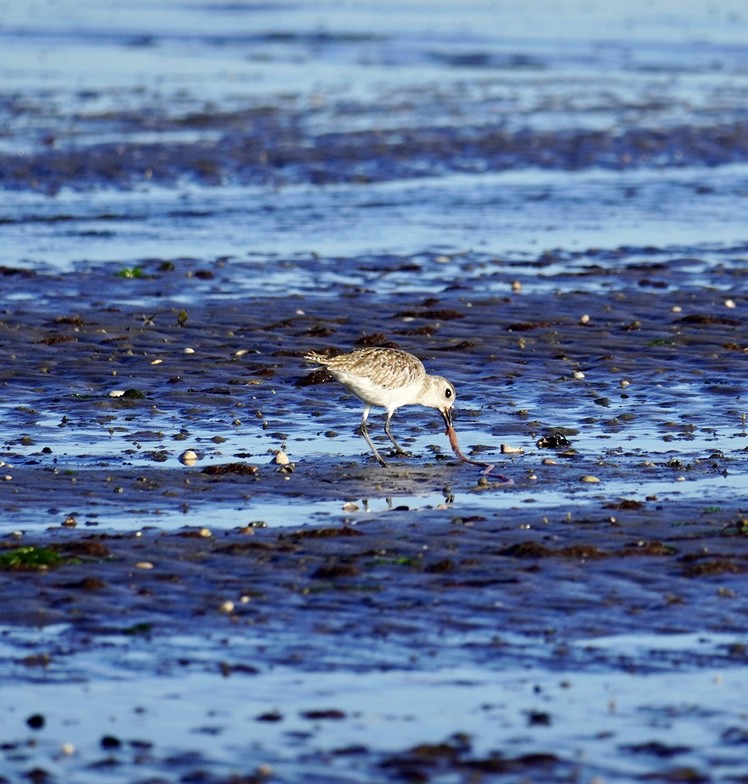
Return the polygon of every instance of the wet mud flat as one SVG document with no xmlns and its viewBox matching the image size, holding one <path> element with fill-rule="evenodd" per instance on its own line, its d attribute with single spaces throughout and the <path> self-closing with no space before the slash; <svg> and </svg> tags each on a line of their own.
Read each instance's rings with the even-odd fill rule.
<svg viewBox="0 0 748 784">
<path fill-rule="evenodd" d="M 246 509 L 250 517 L 257 500 L 352 503 L 367 498 L 441 496 L 506 508 L 517 500 L 538 503 L 631 494 L 642 502 L 664 490 L 668 501 L 697 494 L 718 506 L 741 497 L 746 455 L 744 384 L 748 354 L 741 304 L 745 273 L 740 248 L 731 250 L 732 264 L 672 259 L 665 250 L 626 249 L 597 260 L 593 251 L 539 283 L 539 273 L 555 264 L 554 253 L 513 263 L 472 254 L 350 260 L 348 275 L 362 283 L 312 296 L 225 296 L 248 269 L 243 263 L 144 260 L 136 278 L 99 266 L 62 273 L 5 268 L 0 340 L 8 360 L 0 372 L 5 420 L 3 507 L 21 529 L 60 524 L 63 515 L 75 515 L 83 526 L 123 510 L 142 515 L 137 524 L 158 523 L 158 514 L 184 512 L 184 524 L 195 524 L 194 513 L 221 524 L 221 511 Z M 309 349 L 337 351 L 365 345 L 394 346 L 417 352 L 431 370 L 452 379 L 458 391 L 456 425 L 464 452 L 494 461 L 513 484 L 504 484 L 455 462 L 437 417 L 422 409 L 405 409 L 396 416 L 396 431 L 413 454 L 386 472 L 371 464 L 363 440 L 352 433 L 360 417 L 360 403 L 302 359 Z M 375 269 L 378 280 L 406 267 L 410 276 L 428 275 L 440 293 L 379 295 L 362 282 Z M 279 465 L 273 456 L 282 449 L 292 465 Z M 177 460 L 191 450 L 194 465 Z M 330 260 L 314 260 L 318 271 Z"/>
<path fill-rule="evenodd" d="M 560 25 L 557 4 L 433 3 L 305 3 L 77 3 L 6 4 L 0 13 L 0 234 L 0 587 L 0 781 L 346 784 L 492 782 L 745 782 L 748 741 L 746 635 L 747 502 L 746 307 L 748 157 L 745 10 L 740 2 L 568 4 Z M 354 432 L 361 405 L 302 360 L 306 352 L 392 345 L 413 352 L 457 387 L 456 432 L 465 455 L 497 464 L 492 474 L 456 461 L 436 414 L 417 409 L 398 412 L 392 429 L 411 455 L 382 470 Z M 386 454 L 380 418 L 372 416 L 372 436 Z"/>
<path fill-rule="evenodd" d="M 1 721 L 5 769 L 39 781 L 130 781 L 744 781 L 745 707 L 734 695 L 745 693 L 746 477 L 744 275 L 739 248 L 724 253 L 726 264 L 674 260 L 675 252 L 623 248 L 604 260 L 593 250 L 558 267 L 552 253 L 514 263 L 475 255 L 353 259 L 343 296 L 227 296 L 244 267 L 231 261 L 143 260 L 135 277 L 93 265 L 65 272 L 4 269 L 3 384 L 8 393 L 0 502 L 6 528 L 0 552 L 2 655 L 11 675 Z M 307 350 L 374 344 L 416 350 L 430 368 L 453 379 L 458 391 L 457 430 L 464 452 L 496 463 L 511 484 L 455 461 L 437 417 L 405 409 L 395 420 L 395 432 L 414 455 L 380 468 L 352 430 L 360 416 L 357 402 L 302 361 Z M 363 284 L 367 275 L 399 275 L 406 268 L 441 282 L 439 293 L 382 296 Z M 187 448 L 197 452 L 194 466 L 177 461 Z M 278 448 L 289 456 L 290 467 L 273 462 Z"/>
<path fill-rule="evenodd" d="M 3 717 L 5 768 L 28 774 L 33 763 L 42 780 L 64 780 L 68 771 L 85 780 L 278 781 L 316 780 L 334 781 L 473 780 L 622 780 L 633 772 L 643 780 L 740 780 L 745 717 L 723 693 L 746 664 L 744 588 L 748 541 L 730 513 L 711 514 L 683 504 L 675 521 L 660 511 L 624 508 L 569 522 L 558 512 L 541 525 L 530 511 L 464 518 L 447 509 L 424 515 L 398 509 L 357 525 L 276 530 L 87 533 L 63 530 L 22 540 L 50 558 L 44 571 L 8 562 L 19 541 L 3 540 L 4 588 L 14 598 L 3 605 L 3 652 L 13 683 L 44 684 L 25 715 L 7 704 Z M 666 678 L 669 672 L 682 678 L 672 692 L 641 695 L 633 713 L 620 678 Z M 82 708 L 62 705 L 42 695 L 67 689 L 98 714 L 94 728 L 80 716 Z M 189 713 L 187 734 L 175 738 L 157 720 L 176 710 Z M 109 680 L 132 695 L 103 708 L 95 685 Z M 693 691 L 705 671 L 714 679 L 702 709 Z M 483 719 L 457 710 L 466 693 L 479 704 Z M 584 707 L 586 679 L 608 678 Z M 423 709 L 430 704 L 448 716 L 434 727 Z M 373 698 L 366 684 L 386 677 L 382 699 Z M 703 725 L 687 743 L 681 727 L 696 719 Z M 392 722 L 411 743 L 401 744 L 380 723 Z M 442 680 L 447 703 L 427 696 Z M 617 648 L 637 634 L 645 636 L 638 648 Z M 190 701 L 193 690 L 204 697 L 199 711 Z M 698 718 L 701 710 L 715 711 L 708 722 Z M 23 635 L 29 627 L 48 631 Z"/>
</svg>

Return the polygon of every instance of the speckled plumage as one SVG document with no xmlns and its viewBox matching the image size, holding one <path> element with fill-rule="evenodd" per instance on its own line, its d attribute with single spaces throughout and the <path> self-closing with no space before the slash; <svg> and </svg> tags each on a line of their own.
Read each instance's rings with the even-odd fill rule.
<svg viewBox="0 0 748 784">
<path fill-rule="evenodd" d="M 386 348 L 366 348 L 333 357 L 327 357 L 314 353 L 307 354 L 305 358 L 328 369 L 332 376 L 365 404 L 359 431 L 364 437 L 379 462 L 386 465 L 368 436 L 366 422 L 372 406 L 378 406 L 386 409 L 385 431 L 399 453 L 404 453 L 390 432 L 390 421 L 394 412 L 402 406 L 416 404 L 438 409 L 448 427 L 451 421 L 451 409 L 456 396 L 454 386 L 444 378 L 427 374 L 423 364 L 417 357 L 404 351 Z"/>
</svg>

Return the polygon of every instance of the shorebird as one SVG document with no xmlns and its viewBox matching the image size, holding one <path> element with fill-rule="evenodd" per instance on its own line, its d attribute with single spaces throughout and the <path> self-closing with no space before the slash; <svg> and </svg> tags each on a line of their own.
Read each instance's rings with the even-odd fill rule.
<svg viewBox="0 0 748 784">
<path fill-rule="evenodd" d="M 390 431 L 390 421 L 395 411 L 402 406 L 415 404 L 438 409 L 449 432 L 452 425 L 452 408 L 456 395 L 454 386 L 443 377 L 427 374 L 423 364 L 416 356 L 400 350 L 387 348 L 366 348 L 328 358 L 316 353 L 305 354 L 305 359 L 326 368 L 333 377 L 364 403 L 362 418 L 357 432 L 363 436 L 378 462 L 383 466 L 387 465 L 370 439 L 366 422 L 373 406 L 386 408 L 385 432 L 399 454 L 407 454 L 400 446 Z"/>
</svg>

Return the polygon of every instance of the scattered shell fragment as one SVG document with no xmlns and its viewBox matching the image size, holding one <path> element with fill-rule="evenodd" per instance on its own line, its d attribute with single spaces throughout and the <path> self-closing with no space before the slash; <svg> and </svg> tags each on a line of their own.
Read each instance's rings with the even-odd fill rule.
<svg viewBox="0 0 748 784">
<path fill-rule="evenodd" d="M 503 442 L 500 446 L 500 450 L 502 454 L 524 454 L 524 450 L 519 447 L 514 447 Z"/>
<path fill-rule="evenodd" d="M 522 291 L 522 283 L 516 280 L 511 282 L 511 288 L 513 292 L 518 293 Z"/>
<path fill-rule="evenodd" d="M 557 462 L 552 458 L 545 458 L 541 461 L 543 465 L 557 465 Z"/>
<path fill-rule="evenodd" d="M 249 353 L 249 349 L 240 349 L 235 352 L 234 356 L 237 357 L 241 357 Z"/>
<path fill-rule="evenodd" d="M 579 318 L 579 323 L 583 325 L 588 324 L 590 321 L 590 317 L 588 314 L 584 314 Z"/>
<path fill-rule="evenodd" d="M 70 514 L 64 519 L 61 525 L 64 527 L 73 528 L 77 526 L 77 521 L 74 515 Z"/>
<path fill-rule="evenodd" d="M 575 370 L 572 374 L 574 379 L 580 380 L 585 378 L 585 374 L 581 371 Z"/>
<path fill-rule="evenodd" d="M 152 562 L 144 561 L 140 561 L 134 564 L 135 568 L 146 570 L 154 569 L 154 565 Z"/>
<path fill-rule="evenodd" d="M 212 532 L 209 528 L 205 527 L 201 527 L 198 532 L 200 537 L 205 538 L 211 538 L 212 536 Z"/>
<path fill-rule="evenodd" d="M 125 394 L 125 390 L 116 389 L 109 392 L 109 397 L 118 398 L 116 397 L 121 397 Z"/>
<path fill-rule="evenodd" d="M 586 483 L 598 483 L 601 481 L 599 478 L 592 475 L 584 475 L 580 477 L 580 481 Z"/>
<path fill-rule="evenodd" d="M 287 465 L 291 462 L 288 456 L 283 450 L 275 450 L 271 462 L 278 465 Z"/>
<path fill-rule="evenodd" d="M 682 307 L 677 305 L 672 307 L 671 312 L 675 313 L 679 313 L 682 312 Z"/>
<path fill-rule="evenodd" d="M 230 600 L 226 600 L 219 605 L 218 610 L 222 613 L 229 614 L 233 612 L 235 608 L 234 602 Z"/>
<path fill-rule="evenodd" d="M 353 502 L 346 502 L 341 507 L 343 511 L 348 512 L 354 512 L 359 510 L 359 506 Z"/>
<path fill-rule="evenodd" d="M 183 349 L 183 353 L 186 354 L 194 354 L 195 352 L 196 351 L 192 348 L 190 347 L 186 347 Z"/>
<path fill-rule="evenodd" d="M 154 365 L 158 365 L 163 363 L 163 359 L 155 359 L 149 364 Z"/>
<path fill-rule="evenodd" d="M 629 387 L 631 382 L 625 379 L 622 379 L 619 384 L 621 388 L 625 388 Z"/>
<path fill-rule="evenodd" d="M 726 299 L 724 302 L 724 306 L 730 309 L 735 308 L 736 304 L 734 300 L 730 299 Z"/>
<path fill-rule="evenodd" d="M 198 458 L 197 453 L 192 450 L 185 450 L 179 457 L 179 461 L 183 464 L 187 466 L 192 466 L 197 462 Z"/>
<path fill-rule="evenodd" d="M 536 441 L 537 448 L 557 448 L 567 446 L 571 444 L 563 433 L 554 432 L 547 435 L 543 436 Z"/>
</svg>

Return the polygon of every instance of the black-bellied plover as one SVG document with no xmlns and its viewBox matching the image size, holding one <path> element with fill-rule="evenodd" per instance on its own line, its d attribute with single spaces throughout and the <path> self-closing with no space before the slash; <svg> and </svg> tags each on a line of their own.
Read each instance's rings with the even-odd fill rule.
<svg viewBox="0 0 748 784">
<path fill-rule="evenodd" d="M 406 454 L 390 432 L 390 421 L 395 411 L 402 406 L 415 404 L 435 408 L 440 412 L 449 433 L 452 421 L 452 407 L 455 401 L 456 393 L 453 384 L 442 377 L 427 374 L 423 364 L 416 356 L 400 350 L 387 348 L 366 348 L 332 357 L 328 357 L 315 353 L 309 353 L 304 358 L 329 370 L 333 377 L 364 403 L 362 417 L 358 432 L 363 436 L 378 462 L 383 466 L 387 465 L 370 439 L 367 427 L 367 419 L 373 406 L 385 407 L 387 413 L 384 428 L 385 432 L 399 454 Z"/>
</svg>

